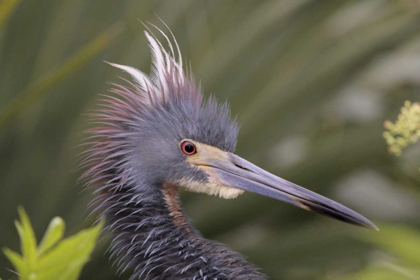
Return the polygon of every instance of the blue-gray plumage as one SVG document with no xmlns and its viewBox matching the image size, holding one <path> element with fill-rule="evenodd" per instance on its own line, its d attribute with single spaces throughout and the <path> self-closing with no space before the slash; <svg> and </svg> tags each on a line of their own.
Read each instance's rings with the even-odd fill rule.
<svg viewBox="0 0 420 280">
<path fill-rule="evenodd" d="M 320 213 L 357 225 L 376 228 L 372 223 L 360 215 L 339 204 L 269 173 L 233 154 L 239 129 L 236 120 L 231 119 L 228 104 L 219 105 L 213 96 L 205 100 L 191 73 L 184 73 L 179 48 L 174 38 L 175 49 L 165 34 L 157 29 L 168 41 L 169 53 L 155 37 L 146 32 L 153 55 L 152 72 L 149 76 L 129 66 L 110 64 L 129 73 L 134 82 L 125 81 L 125 86 L 115 84 L 110 94 L 101 103 L 101 108 L 90 116 L 94 127 L 87 131 L 88 147 L 81 165 L 88 169 L 82 176 L 88 186 L 95 186 L 96 199 L 92 202 L 96 210 L 107 222 L 106 231 L 112 233 L 111 255 L 121 272 L 128 270 L 133 272 L 131 279 L 266 279 L 262 274 L 239 254 L 219 243 L 205 239 L 193 228 L 182 210 L 178 194 L 180 188 L 232 199 L 247 190 L 290 203 L 305 209 Z"/>
</svg>

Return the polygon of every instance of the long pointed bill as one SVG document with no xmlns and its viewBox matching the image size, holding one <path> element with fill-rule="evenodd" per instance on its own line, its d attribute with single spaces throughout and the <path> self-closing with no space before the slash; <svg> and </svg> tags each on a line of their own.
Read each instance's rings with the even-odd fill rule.
<svg viewBox="0 0 420 280">
<path fill-rule="evenodd" d="M 187 159 L 190 163 L 205 171 L 209 176 L 210 181 L 214 184 L 227 187 L 235 188 L 259 194 L 289 203 L 304 209 L 322 214 L 347 223 L 378 230 L 376 226 L 366 218 L 352 210 L 338 203 L 274 175 L 260 168 L 236 155 L 222 151 L 216 148 L 203 144 L 199 144 L 198 150 L 198 154 Z"/>
</svg>

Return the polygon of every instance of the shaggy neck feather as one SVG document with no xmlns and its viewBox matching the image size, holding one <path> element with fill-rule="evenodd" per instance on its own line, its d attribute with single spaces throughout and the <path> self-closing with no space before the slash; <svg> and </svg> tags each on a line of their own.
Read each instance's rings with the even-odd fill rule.
<svg viewBox="0 0 420 280">
<path fill-rule="evenodd" d="M 161 192 L 149 193 L 138 193 L 138 189 L 125 186 L 115 193 L 104 193 L 102 204 L 107 221 L 109 231 L 113 232 L 113 240 L 111 246 L 112 256 L 118 265 L 120 272 L 130 269 L 135 271 L 130 279 L 213 279 L 265 279 L 253 266 L 245 261 L 242 256 L 219 243 L 211 241 L 205 239 L 191 226 L 181 208 L 177 187 L 167 184 L 160 187 Z"/>
</svg>

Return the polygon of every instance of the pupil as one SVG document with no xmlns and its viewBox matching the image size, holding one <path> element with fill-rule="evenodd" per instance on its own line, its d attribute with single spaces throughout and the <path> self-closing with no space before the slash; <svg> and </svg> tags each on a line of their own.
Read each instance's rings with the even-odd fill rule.
<svg viewBox="0 0 420 280">
<path fill-rule="evenodd" d="M 187 153 L 192 153 L 194 150 L 194 146 L 191 144 L 187 144 L 186 146 L 185 144 L 185 149 Z"/>
</svg>

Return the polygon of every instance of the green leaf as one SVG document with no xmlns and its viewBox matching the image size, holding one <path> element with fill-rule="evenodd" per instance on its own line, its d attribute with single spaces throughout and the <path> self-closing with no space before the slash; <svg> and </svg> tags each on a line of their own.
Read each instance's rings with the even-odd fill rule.
<svg viewBox="0 0 420 280">
<path fill-rule="evenodd" d="M 59 217 L 55 217 L 50 223 L 46 232 L 38 248 L 38 256 L 42 255 L 44 253 L 52 247 L 59 241 L 61 240 L 64 234 L 65 227 L 65 223 L 63 219 Z"/>
<path fill-rule="evenodd" d="M 21 222 L 21 223 L 17 222 L 17 226 L 21 241 L 21 246 L 23 254 L 23 258 L 27 261 L 31 269 L 35 269 L 36 265 L 36 246 L 37 244 L 35 234 L 34 232 L 28 216 L 23 208 L 19 206 L 18 210 Z"/>
</svg>

